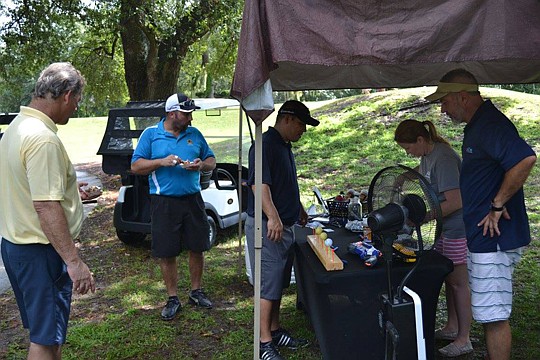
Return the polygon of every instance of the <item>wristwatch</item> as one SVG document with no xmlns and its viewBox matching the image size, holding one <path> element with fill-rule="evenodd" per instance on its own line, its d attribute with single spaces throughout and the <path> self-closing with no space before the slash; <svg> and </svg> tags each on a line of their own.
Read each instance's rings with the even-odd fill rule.
<svg viewBox="0 0 540 360">
<path fill-rule="evenodd" d="M 491 202 L 491 206 L 490 210 L 496 212 L 500 212 L 504 210 L 505 208 L 505 206 L 504 205 L 500 207 L 495 206 L 493 201 Z"/>
</svg>

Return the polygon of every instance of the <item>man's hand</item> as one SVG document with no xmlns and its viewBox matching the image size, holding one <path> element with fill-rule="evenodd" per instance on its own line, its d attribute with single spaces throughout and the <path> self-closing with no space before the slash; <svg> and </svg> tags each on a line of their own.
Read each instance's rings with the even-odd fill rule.
<svg viewBox="0 0 540 360">
<path fill-rule="evenodd" d="M 161 159 L 160 164 L 163 167 L 172 167 L 176 166 L 180 164 L 181 160 L 177 155 L 170 155 L 166 157 Z"/>
<path fill-rule="evenodd" d="M 93 275 L 90 271 L 88 267 L 81 259 L 75 262 L 67 265 L 67 270 L 70 277 L 73 282 L 73 290 L 78 293 L 82 295 L 86 294 L 88 291 L 95 292 L 95 281 Z"/>
<path fill-rule="evenodd" d="M 199 159 L 201 158 L 197 158 L 190 162 L 191 163 L 186 163 L 183 165 L 184 169 L 191 171 L 197 171 L 197 172 L 201 171 L 203 164 L 203 162 Z"/>
<path fill-rule="evenodd" d="M 309 218 L 308 215 L 303 206 L 301 206 L 300 216 L 299 219 L 298 224 L 302 226 L 303 228 L 307 223 Z"/>
<path fill-rule="evenodd" d="M 489 230 L 490 237 L 493 237 L 495 234 L 500 237 L 500 231 L 498 227 L 498 223 L 501 217 L 509 221 L 511 218 L 505 206 L 503 211 L 490 211 L 477 226 L 483 226 L 483 236 L 486 236 Z"/>
<path fill-rule="evenodd" d="M 275 218 L 269 218 L 267 222 L 267 238 L 272 241 L 277 242 L 281 241 L 282 240 L 283 232 L 283 225 L 279 217 Z"/>
</svg>

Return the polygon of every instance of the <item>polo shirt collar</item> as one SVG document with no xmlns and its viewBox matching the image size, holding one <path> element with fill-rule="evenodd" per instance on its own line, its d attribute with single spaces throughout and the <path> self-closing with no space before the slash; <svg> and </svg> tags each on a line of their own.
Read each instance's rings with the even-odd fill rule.
<svg viewBox="0 0 540 360">
<path fill-rule="evenodd" d="M 276 144 L 281 144 L 286 147 L 291 148 L 292 146 L 290 142 L 285 142 L 282 137 L 280 133 L 273 127 L 269 126 L 268 130 L 267 131 L 271 138 L 273 142 L 278 143 Z"/>
<path fill-rule="evenodd" d="M 20 114 L 29 117 L 35 118 L 41 121 L 52 131 L 56 134 L 58 130 L 57 126 L 52 119 L 42 112 L 36 109 L 26 106 L 20 106 Z"/>
<path fill-rule="evenodd" d="M 165 130 L 164 125 L 165 118 L 161 119 L 160 121 L 157 125 L 159 131 L 163 133 L 169 133 Z"/>
</svg>

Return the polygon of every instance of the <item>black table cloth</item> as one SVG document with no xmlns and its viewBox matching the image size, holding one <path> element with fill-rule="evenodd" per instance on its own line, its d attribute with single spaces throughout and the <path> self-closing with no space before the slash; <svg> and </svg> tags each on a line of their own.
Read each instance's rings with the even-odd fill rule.
<svg viewBox="0 0 540 360">
<path fill-rule="evenodd" d="M 347 244 L 360 240 L 358 235 L 342 228 L 334 228 L 335 232 L 329 234 L 337 248 L 336 254 L 347 263 L 342 271 L 326 271 L 307 242 L 307 235 L 312 234 L 312 229 L 295 227 L 295 234 L 297 241 L 295 248 L 295 275 L 298 291 L 297 306 L 306 311 L 313 327 L 324 359 L 384 359 L 384 340 L 378 322 L 378 314 L 381 307 L 380 295 L 388 292 L 387 272 L 384 259 L 380 258 L 376 266 L 372 268 L 366 267 L 358 255 L 348 253 Z M 453 265 L 450 260 L 434 251 L 426 251 L 420 264 L 409 280 L 406 285 L 420 296 L 422 303 L 422 315 L 427 358 L 434 359 L 434 341 L 435 319 L 438 297 L 445 276 L 453 270 Z M 391 276 L 394 290 L 404 277 L 412 268 L 414 264 L 393 260 Z M 411 323 L 411 332 L 416 328 Z"/>
</svg>

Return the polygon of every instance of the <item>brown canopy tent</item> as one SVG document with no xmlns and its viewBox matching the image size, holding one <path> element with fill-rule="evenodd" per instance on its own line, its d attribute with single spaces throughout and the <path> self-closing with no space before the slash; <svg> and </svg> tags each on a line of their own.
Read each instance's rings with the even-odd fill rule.
<svg viewBox="0 0 540 360">
<path fill-rule="evenodd" d="M 445 72 L 457 67 L 463 67 L 474 73 L 481 84 L 533 83 L 540 81 L 540 0 L 410 0 L 406 1 L 356 0 L 327 1 L 321 0 L 246 0 L 236 67 L 231 95 L 242 102 L 250 117 L 256 122 L 262 121 L 271 111 L 273 104 L 268 105 L 272 91 L 353 88 L 409 87 L 435 84 Z"/>
<path fill-rule="evenodd" d="M 377 0 L 246 0 L 235 72 L 231 95 L 240 101 L 247 114 L 256 124 L 256 164 L 261 162 L 261 123 L 274 109 L 272 91 L 354 88 L 378 88 L 435 85 L 444 73 L 459 66 L 473 72 L 481 84 L 529 83 L 540 82 L 540 0 L 417 0 L 399 1 Z M 254 357 L 258 359 L 260 278 L 256 269 L 255 278 L 255 304 Z M 260 265 L 261 198 L 258 190 L 255 195 L 257 240 L 255 262 Z M 261 184 L 261 168 L 256 168 L 256 184 Z"/>
</svg>

